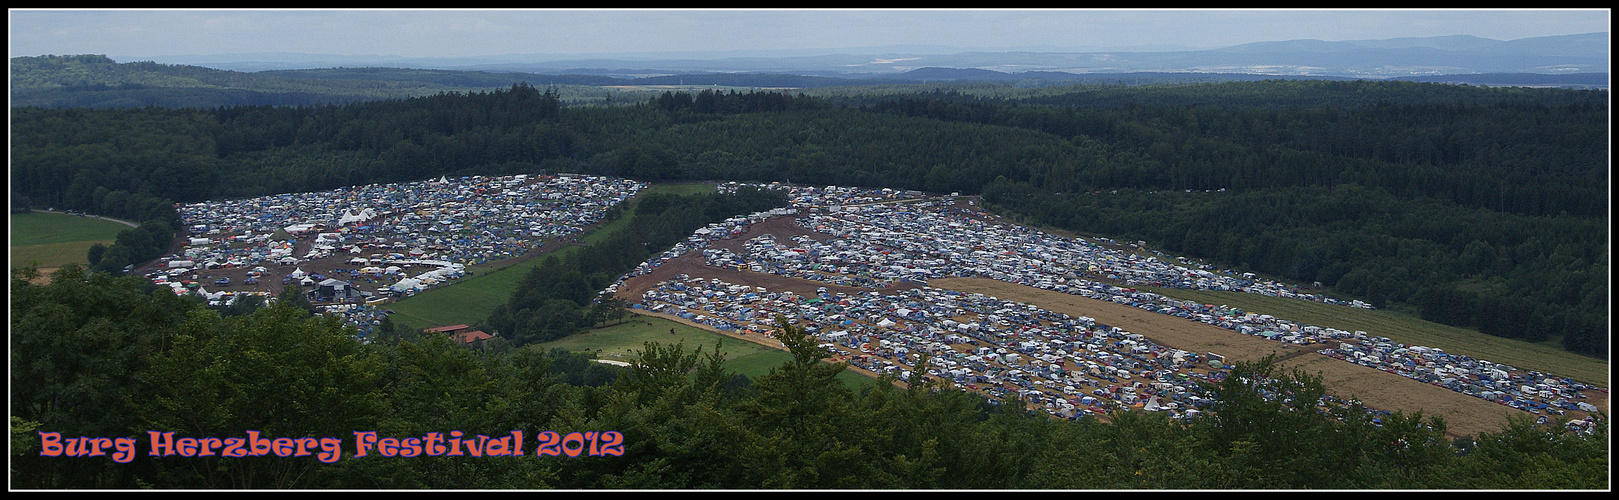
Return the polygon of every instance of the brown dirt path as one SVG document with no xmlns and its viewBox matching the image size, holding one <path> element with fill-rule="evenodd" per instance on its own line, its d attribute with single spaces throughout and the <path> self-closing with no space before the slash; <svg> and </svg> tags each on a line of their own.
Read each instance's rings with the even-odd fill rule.
<svg viewBox="0 0 1619 500">
<path fill-rule="evenodd" d="M 1130 306 L 994 280 L 977 278 L 932 279 L 930 286 L 1030 303 L 1049 310 L 1076 316 L 1088 316 L 1099 322 L 1142 335 L 1161 345 L 1194 352 L 1213 352 L 1233 361 L 1254 361 L 1272 353 L 1277 354 L 1282 368 L 1320 375 L 1329 393 L 1341 397 L 1354 397 L 1373 408 L 1444 417 L 1451 436 L 1470 435 L 1501 430 L 1510 415 L 1529 417 L 1529 413 L 1395 374 L 1309 353 L 1331 345 L 1300 346 L 1271 341 L 1195 321 L 1147 311 Z"/>
<path fill-rule="evenodd" d="M 1140 334 L 1161 345 L 1201 353 L 1212 352 L 1226 357 L 1228 361 L 1256 361 L 1271 353 L 1277 354 L 1281 368 L 1320 375 L 1330 394 L 1345 398 L 1354 397 L 1374 408 L 1442 416 L 1448 424 L 1448 434 L 1457 436 L 1499 431 L 1507 421 L 1507 415 L 1531 416 L 1529 413 L 1383 371 L 1314 354 L 1319 350 L 1336 344 L 1302 346 L 1267 340 L 1198 322 L 1095 299 L 993 280 L 976 278 L 948 278 L 930 280 L 929 286 L 987 295 L 1034 304 L 1042 308 L 1075 316 L 1088 316 L 1102 323 Z M 824 285 L 830 292 L 857 293 L 872 290 L 839 286 L 808 280 L 703 265 L 701 253 L 695 251 L 664 264 L 651 273 L 627 280 L 617 294 L 628 301 L 637 301 L 645 290 L 678 274 L 705 278 L 716 277 L 731 283 L 807 294 Z M 712 243 L 715 248 L 732 247 L 761 234 L 775 234 L 778 242 L 790 241 L 791 236 L 803 234 L 820 239 L 828 236 L 795 225 L 792 217 L 780 217 L 754 226 L 745 235 Z M 767 339 L 744 338 L 767 345 Z M 888 294 L 896 289 L 879 290 Z"/>
</svg>

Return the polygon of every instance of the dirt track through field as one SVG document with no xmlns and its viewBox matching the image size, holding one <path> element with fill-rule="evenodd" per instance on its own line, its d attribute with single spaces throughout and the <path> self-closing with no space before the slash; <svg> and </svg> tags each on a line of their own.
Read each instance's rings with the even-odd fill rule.
<svg viewBox="0 0 1619 500">
<path fill-rule="evenodd" d="M 1224 355 L 1228 361 L 1256 361 L 1271 353 L 1276 354 L 1283 369 L 1298 369 L 1321 376 L 1330 394 L 1345 398 L 1354 397 L 1373 408 L 1442 416 L 1452 437 L 1498 431 L 1506 424 L 1508 414 L 1532 418 L 1532 414 L 1394 374 L 1320 355 L 1314 352 L 1337 344 L 1301 346 L 1272 341 L 1195 321 L 1085 297 L 983 278 L 949 278 L 930 280 L 929 286 L 986 295 L 1033 304 L 1044 309 L 1076 316 L 1088 316 L 1101 323 L 1144 336 L 1162 345 L 1189 351 Z M 700 252 L 692 252 L 659 266 L 654 272 L 626 281 L 617 295 L 630 302 L 639 302 L 642 292 L 680 273 L 696 278 L 719 278 L 730 283 L 811 295 L 821 285 L 834 293 L 859 293 L 871 290 L 761 273 L 705 266 Z M 714 248 L 738 248 L 741 242 L 761 234 L 774 234 L 780 243 L 800 234 L 820 239 L 829 236 L 796 226 L 788 216 L 757 224 L 743 236 L 715 242 Z M 769 346 L 773 340 L 747 338 Z M 899 288 L 878 290 L 890 294 Z M 682 322 L 717 331 L 688 321 Z"/>
<path fill-rule="evenodd" d="M 1142 335 L 1161 345 L 1194 352 L 1213 352 L 1233 361 L 1256 361 L 1271 353 L 1277 354 L 1282 368 L 1320 375 L 1329 393 L 1341 397 L 1354 397 L 1374 408 L 1443 417 L 1452 436 L 1501 431 L 1509 415 L 1532 417 L 1529 413 L 1391 373 L 1316 354 L 1312 351 L 1333 345 L 1299 346 L 1263 339 L 1195 321 L 1085 297 L 982 278 L 932 279 L 930 286 L 1030 303 L 1045 309 L 1075 316 L 1088 316 L 1101 323 Z"/>
</svg>

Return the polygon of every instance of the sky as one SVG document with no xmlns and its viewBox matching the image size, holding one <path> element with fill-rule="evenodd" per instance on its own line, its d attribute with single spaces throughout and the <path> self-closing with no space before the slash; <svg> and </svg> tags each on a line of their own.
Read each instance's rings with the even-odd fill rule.
<svg viewBox="0 0 1619 500">
<path fill-rule="evenodd" d="M 1351 10 L 998 10 L 831 10 L 757 9 L 753 10 L 641 9 L 605 10 L 90 10 L 8 9 L 10 56 L 101 54 L 117 59 L 185 55 L 284 52 L 319 54 L 418 57 L 458 57 L 521 54 L 591 54 L 782 49 L 832 49 L 892 45 L 939 45 L 959 48 L 1069 50 L 1166 45 L 1202 49 L 1265 41 L 1312 39 L 1331 41 L 1457 35 L 1468 35 L 1501 40 L 1610 31 L 1609 9 Z"/>
</svg>

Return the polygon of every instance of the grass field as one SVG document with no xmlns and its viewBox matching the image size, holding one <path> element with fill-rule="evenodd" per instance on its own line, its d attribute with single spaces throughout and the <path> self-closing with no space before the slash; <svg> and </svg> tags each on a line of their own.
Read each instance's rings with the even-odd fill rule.
<svg viewBox="0 0 1619 500">
<path fill-rule="evenodd" d="M 452 284 L 432 289 L 383 306 L 396 312 L 390 317 L 397 324 L 416 329 L 455 324 L 476 324 L 486 320 L 496 307 L 508 300 L 520 281 L 528 272 L 542 263 L 545 256 L 554 255 L 564 257 L 568 252 L 583 251 L 585 247 L 571 246 L 563 247 L 551 246 L 543 255 L 490 271 L 475 271 L 472 276 L 463 278 Z M 683 195 L 715 191 L 715 184 L 691 183 L 654 185 L 643 193 L 670 193 Z M 629 217 L 622 217 L 591 230 L 580 236 L 579 241 L 587 245 L 602 241 L 624 227 Z M 633 209 L 638 200 L 631 200 L 629 209 Z"/>
<path fill-rule="evenodd" d="M 1437 347 L 1448 352 L 1510 365 L 1517 368 L 1554 374 L 1605 387 L 1609 387 L 1609 367 L 1606 361 L 1563 351 L 1555 346 L 1490 336 L 1473 330 L 1430 322 L 1405 313 L 1381 310 L 1370 310 L 1292 299 L 1236 292 L 1186 290 L 1138 287 L 1143 290 L 1182 300 L 1235 307 L 1246 312 L 1270 315 L 1295 322 L 1352 331 L 1366 331 L 1370 335 L 1387 337 L 1403 344 Z"/>
<path fill-rule="evenodd" d="M 33 263 L 43 271 L 71 263 L 87 265 L 86 253 L 95 243 L 112 244 L 118 233 L 129 227 L 115 222 L 94 218 L 52 213 L 31 212 L 11 215 L 9 220 L 10 226 L 10 254 L 12 267 Z"/>
<path fill-rule="evenodd" d="M 724 357 L 724 369 L 752 378 L 766 374 L 772 369 L 792 359 L 787 352 L 754 343 L 726 337 L 700 328 L 662 318 L 643 315 L 632 315 L 623 323 L 596 329 L 552 342 L 540 344 L 544 349 L 559 348 L 593 355 L 599 359 L 630 362 L 634 360 L 637 352 L 644 349 L 646 341 L 667 345 L 682 344 L 686 352 L 693 352 L 700 347 L 705 354 L 713 352 L 716 342 L 721 342 L 720 351 Z M 838 376 L 851 390 L 875 383 L 875 379 L 847 371 Z"/>
</svg>

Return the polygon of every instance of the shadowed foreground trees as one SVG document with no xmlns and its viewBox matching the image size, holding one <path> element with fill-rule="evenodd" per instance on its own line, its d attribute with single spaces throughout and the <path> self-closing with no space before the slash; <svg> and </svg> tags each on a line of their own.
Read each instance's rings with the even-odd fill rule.
<svg viewBox="0 0 1619 500">
<path fill-rule="evenodd" d="M 11 283 L 12 486 L 21 489 L 286 489 L 759 489 L 1263 489 L 1267 488 L 1402 489 L 1606 489 L 1608 463 L 1606 421 L 1590 436 L 1522 422 L 1454 444 L 1443 439 L 1443 421 L 1418 415 L 1385 416 L 1380 428 L 1356 411 L 1320 411 L 1320 378 L 1301 373 L 1281 373 L 1267 363 L 1237 365 L 1224 381 L 1203 388 L 1220 399 L 1203 417 L 1184 423 L 1153 414 L 1115 413 L 1111 422 L 1058 420 L 1026 411 L 1015 399 L 992 404 L 979 396 L 922 380 L 902 390 L 887 381 L 855 392 L 833 379 L 845 366 L 825 362 L 826 353 L 791 320 L 779 320 L 777 334 L 794 358 L 752 381 L 727 372 L 715 349 L 650 344 L 614 382 L 594 386 L 565 384 L 574 369 L 601 367 L 537 347 L 472 351 L 438 335 L 394 343 L 360 344 L 351 327 L 277 303 L 244 315 L 226 316 L 132 277 L 116 278 L 70 266 L 56 272 L 48 285 L 31 284 L 28 269 L 14 273 Z M 148 456 L 148 431 L 174 432 L 176 438 L 243 437 L 255 430 L 267 438 L 331 437 L 342 441 L 342 459 L 327 464 L 312 456 Z M 355 431 L 402 439 L 438 433 L 495 438 L 525 432 L 524 456 L 380 456 L 355 457 Z M 40 456 L 42 431 L 73 437 L 135 437 L 137 454 L 126 464 L 101 456 Z M 542 456 L 537 445 L 543 432 L 618 431 L 624 437 L 623 456 Z"/>
</svg>

